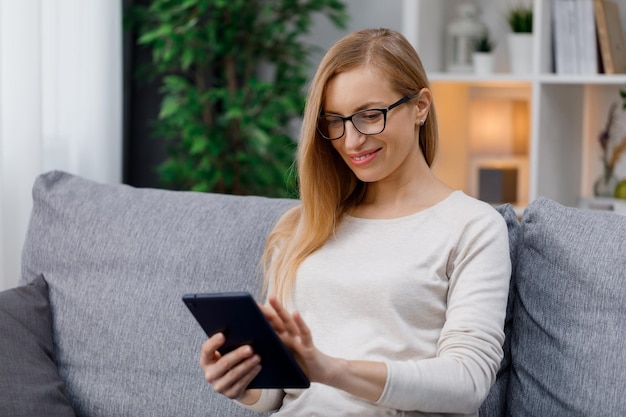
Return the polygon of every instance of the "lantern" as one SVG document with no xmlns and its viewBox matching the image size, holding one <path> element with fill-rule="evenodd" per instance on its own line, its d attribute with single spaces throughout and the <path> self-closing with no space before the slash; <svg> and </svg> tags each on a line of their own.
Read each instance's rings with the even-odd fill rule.
<svg viewBox="0 0 626 417">
<path fill-rule="evenodd" d="M 474 42 L 486 31 L 486 27 L 478 18 L 478 9 L 474 4 L 466 3 L 459 6 L 457 10 L 458 17 L 450 23 L 447 28 L 446 39 L 446 67 L 448 72 L 473 72 L 472 54 L 474 50 Z"/>
</svg>

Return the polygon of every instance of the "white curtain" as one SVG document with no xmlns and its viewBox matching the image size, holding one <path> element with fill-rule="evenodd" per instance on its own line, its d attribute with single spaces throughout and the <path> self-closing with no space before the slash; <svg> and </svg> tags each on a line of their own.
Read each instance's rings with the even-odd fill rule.
<svg viewBox="0 0 626 417">
<path fill-rule="evenodd" d="M 101 182 L 114 183 L 121 181 L 122 141 L 122 14 L 121 0 L 0 0 L 0 290 L 15 287 L 19 278 L 21 252 L 32 206 L 31 189 L 36 176 L 48 170 L 59 169 Z"/>
</svg>

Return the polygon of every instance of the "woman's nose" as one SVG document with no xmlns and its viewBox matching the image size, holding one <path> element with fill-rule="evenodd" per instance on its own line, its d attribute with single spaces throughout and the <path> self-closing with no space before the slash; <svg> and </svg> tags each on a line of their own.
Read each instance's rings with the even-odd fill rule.
<svg viewBox="0 0 626 417">
<path fill-rule="evenodd" d="M 365 135 L 358 131 L 354 125 L 352 121 L 346 121 L 344 126 L 345 144 L 345 148 L 350 149 L 358 148 L 365 140 Z"/>
</svg>

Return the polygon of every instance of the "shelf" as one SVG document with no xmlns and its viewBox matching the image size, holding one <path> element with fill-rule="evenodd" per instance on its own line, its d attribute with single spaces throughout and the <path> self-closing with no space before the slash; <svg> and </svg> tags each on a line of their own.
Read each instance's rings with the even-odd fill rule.
<svg viewBox="0 0 626 417">
<path fill-rule="evenodd" d="M 621 107 L 620 89 L 626 90 L 626 74 L 589 74 L 567 75 L 552 73 L 552 10 L 550 0 L 531 0 L 534 13 L 533 64 L 531 73 L 521 75 L 509 73 L 509 52 L 506 37 L 510 32 L 505 17 L 511 3 L 499 0 L 469 0 L 479 6 L 482 21 L 488 26 L 496 42 L 494 53 L 496 71 L 489 75 L 445 72 L 446 42 L 446 27 L 457 15 L 457 8 L 468 0 L 404 0 L 403 31 L 416 48 L 425 67 L 434 93 L 439 125 L 439 156 L 433 167 L 436 175 L 453 187 L 462 189 L 469 194 L 475 193 L 475 162 L 497 157 L 519 162 L 518 186 L 523 188 L 523 197 L 518 199 L 520 209 L 541 195 L 568 206 L 577 206 L 581 200 L 593 195 L 593 182 L 602 172 L 598 136 L 605 126 L 609 107 L 616 102 Z M 477 152 L 470 130 L 471 124 L 495 104 L 484 103 L 490 100 L 502 103 L 502 107 L 519 109 L 527 106 L 527 130 L 515 138 L 526 137 L 526 144 L 516 139 L 507 154 L 501 145 L 510 141 L 505 134 L 495 146 L 500 151 L 486 153 L 483 146 Z M 615 138 L 626 134 L 626 112 L 618 111 Z M 626 179 L 626 153 L 616 166 L 616 176 Z M 626 29 L 626 4 L 620 0 L 620 17 Z M 486 124 L 504 117 L 490 116 L 480 122 Z M 486 109 L 480 114 L 476 114 L 476 108 Z"/>
<path fill-rule="evenodd" d="M 468 73 L 456 73 L 436 72 L 429 74 L 429 80 L 432 82 L 448 82 L 455 83 L 457 82 L 475 84 L 486 84 L 490 85 L 503 84 L 528 84 L 533 81 L 533 77 L 529 76 L 522 76 L 505 73 L 496 73 L 488 75 L 480 75 Z"/>
<path fill-rule="evenodd" d="M 626 200 L 621 199 L 592 197 L 593 198 L 581 198 L 578 203 L 578 207 L 593 210 L 608 211 L 623 215 L 626 215 Z"/>
<path fill-rule="evenodd" d="M 586 85 L 616 85 L 623 84 L 626 88 L 626 74 L 612 75 L 603 74 L 591 75 L 570 75 L 548 74 L 543 74 L 538 77 L 538 82 L 545 84 L 557 84 Z"/>
<path fill-rule="evenodd" d="M 488 75 L 479 75 L 467 73 L 434 72 L 429 74 L 429 81 L 434 82 L 466 83 L 479 84 L 520 84 L 538 82 L 544 84 L 585 85 L 618 85 L 623 84 L 626 89 L 626 74 L 609 75 L 605 74 L 575 75 L 543 74 L 537 76 L 531 75 L 523 76 L 507 73 L 496 73 Z"/>
</svg>

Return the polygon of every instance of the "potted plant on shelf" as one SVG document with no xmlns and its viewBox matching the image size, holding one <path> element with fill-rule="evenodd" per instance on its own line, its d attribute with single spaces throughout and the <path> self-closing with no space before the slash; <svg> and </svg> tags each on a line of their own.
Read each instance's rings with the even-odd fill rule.
<svg viewBox="0 0 626 417">
<path fill-rule="evenodd" d="M 489 31 L 485 30 L 482 35 L 475 39 L 474 44 L 474 49 L 472 59 L 475 74 L 491 74 L 493 71 L 493 60 L 494 62 L 493 53 L 494 43 L 490 37 Z"/>
<path fill-rule="evenodd" d="M 518 5 L 510 10 L 507 16 L 507 20 L 511 30 L 508 36 L 508 44 L 511 68 L 511 72 L 515 74 L 529 74 L 532 70 L 532 51 L 533 13 L 532 6 L 528 5 Z"/>
<path fill-rule="evenodd" d="M 345 5 L 339 0 L 312 0 L 304 2 L 285 0 L 266 1 L 152 0 L 145 5 L 135 4 L 125 13 L 125 24 L 136 33 L 138 43 L 150 51 L 152 59 L 141 75 L 156 80 L 160 85 L 160 113 L 155 123 L 155 139 L 165 139 L 169 145 L 169 156 L 159 168 L 160 180 L 167 188 L 234 194 L 253 194 L 269 196 L 291 196 L 295 179 L 290 174 L 294 159 L 295 137 L 292 126 L 301 116 L 304 108 L 305 88 L 309 75 L 311 63 L 309 58 L 314 46 L 306 44 L 301 37 L 309 32 L 315 13 L 324 14 L 335 26 L 343 28 L 347 20 Z"/>
</svg>

